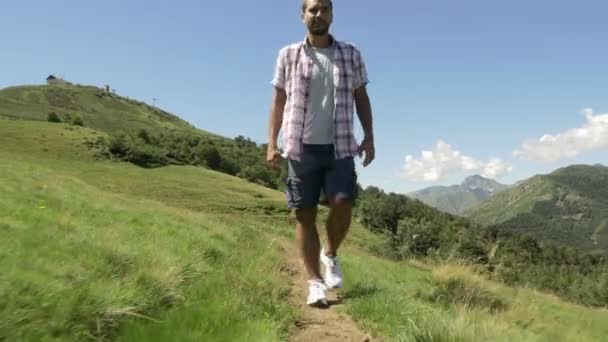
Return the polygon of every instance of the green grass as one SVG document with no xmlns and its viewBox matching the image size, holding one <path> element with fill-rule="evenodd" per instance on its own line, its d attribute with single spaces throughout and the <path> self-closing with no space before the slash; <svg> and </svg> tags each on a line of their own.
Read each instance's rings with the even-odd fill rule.
<svg viewBox="0 0 608 342">
<path fill-rule="evenodd" d="M 169 336 L 178 340 L 227 340 L 258 338 L 265 341 L 282 340 L 294 319 L 294 310 L 285 303 L 290 288 L 283 275 L 276 271 L 282 263 L 276 247 L 260 228 L 266 223 L 253 199 L 266 196 L 266 201 L 278 206 L 278 196 L 250 183 L 232 184 L 233 178 L 209 171 L 193 168 L 141 169 L 125 163 L 95 162 L 92 158 L 94 152 L 78 142 L 94 133 L 86 129 L 67 130 L 59 125 L 36 123 L 26 129 L 22 122 L 0 121 L 2 132 L 0 155 L 0 215 L 3 238 L 0 246 L 0 340 L 79 340 L 120 337 L 127 340 L 147 340 Z M 213 202 L 214 197 L 225 199 L 208 206 L 185 206 L 188 183 L 191 197 L 206 194 L 198 203 Z M 244 207 L 247 202 L 253 205 L 236 220 L 228 221 L 221 215 L 236 206 Z M 40 144 L 25 144 L 16 136 L 37 135 L 46 137 Z"/>
<path fill-rule="evenodd" d="M 75 85 L 38 85 L 34 86 L 19 86 L 0 89 L 0 117 L 18 119 L 46 121 L 48 113 L 55 112 L 63 122 L 68 115 L 73 118 L 80 115 L 86 127 L 91 127 L 107 133 L 123 130 L 137 131 L 139 129 L 145 129 L 152 133 L 172 131 L 196 132 L 215 139 L 226 140 L 217 135 L 195 128 L 187 122 L 175 115 L 142 102 L 122 96 L 105 92 L 101 89 L 93 86 Z"/>
<path fill-rule="evenodd" d="M 105 134 L 90 129 L 50 123 L 0 119 L 0 249 L 0 341 L 105 340 L 138 341 L 232 341 L 239 340 L 284 341 L 299 314 L 287 301 L 290 287 L 287 276 L 278 271 L 283 266 L 276 239 L 293 236 L 293 219 L 286 213 L 283 194 L 233 177 L 200 168 L 173 166 L 147 170 L 128 164 L 95 159 L 97 146 L 85 143 Z M 608 334 L 608 312 L 573 305 L 531 290 L 505 287 L 481 278 L 465 267 L 450 265 L 434 267 L 409 262 L 397 263 L 371 255 L 368 250 L 381 247 L 382 239 L 355 223 L 342 254 L 347 281 L 343 290 L 344 308 L 361 326 L 392 341 L 599 341 Z"/>
<path fill-rule="evenodd" d="M 12 340 L 64 339 L 69 337 L 78 340 L 89 337 L 112 337 L 120 331 L 120 321 L 130 318 L 164 320 L 163 327 L 181 340 L 196 340 L 207 338 L 261 336 L 265 340 L 278 340 L 289 325 L 292 311 L 284 302 L 289 289 L 281 275 L 275 272 L 280 259 L 270 240 L 258 238 L 258 230 L 250 220 L 242 220 L 238 226 L 229 225 L 212 215 L 167 206 L 144 198 L 134 199 L 106 192 L 70 176 L 58 174 L 55 170 L 2 158 L 0 165 L 3 175 L 0 181 L 0 214 L 4 239 L 0 241 L 1 288 L 0 305 L 0 335 Z M 146 336 L 159 327 L 129 327 L 125 329 L 128 337 Z M 223 329 L 232 321 L 240 323 L 234 329 Z"/>
<path fill-rule="evenodd" d="M 591 309 L 567 303 L 553 297 L 527 289 L 505 287 L 482 278 L 466 267 L 455 265 L 445 265 L 433 268 L 415 263 L 396 263 L 353 251 L 344 260 L 344 267 L 348 280 L 343 291 L 346 302 L 346 311 L 364 326 L 392 340 L 405 341 L 602 341 L 608 334 L 608 311 Z"/>
</svg>

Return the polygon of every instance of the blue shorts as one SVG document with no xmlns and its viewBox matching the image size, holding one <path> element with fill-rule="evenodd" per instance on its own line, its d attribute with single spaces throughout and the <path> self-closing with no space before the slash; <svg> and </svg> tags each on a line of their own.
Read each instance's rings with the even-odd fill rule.
<svg viewBox="0 0 608 342">
<path fill-rule="evenodd" d="M 286 196 L 289 209 L 308 208 L 316 208 L 321 201 L 321 195 L 325 199 L 336 198 L 347 199 L 354 205 L 357 195 L 357 176 L 353 157 L 335 159 L 333 145 L 309 145 L 305 144 L 299 161 L 288 159 L 288 174 L 286 182 Z"/>
</svg>

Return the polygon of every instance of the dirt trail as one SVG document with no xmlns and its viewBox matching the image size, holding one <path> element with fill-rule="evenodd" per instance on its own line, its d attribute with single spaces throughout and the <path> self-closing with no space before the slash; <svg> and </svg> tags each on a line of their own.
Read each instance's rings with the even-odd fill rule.
<svg viewBox="0 0 608 342">
<path fill-rule="evenodd" d="M 301 319 L 296 324 L 297 328 L 292 335 L 291 341 L 299 342 L 306 341 L 352 341 L 356 342 L 363 341 L 376 342 L 380 340 L 362 331 L 348 315 L 339 311 L 342 304 L 339 295 L 339 290 L 333 290 L 327 291 L 327 295 L 330 307 L 326 309 L 316 308 L 312 308 L 305 304 L 305 300 L 308 293 L 308 288 L 306 272 L 293 246 L 293 242 L 281 239 L 279 245 L 286 263 L 282 270 L 290 276 L 292 291 L 291 301 L 301 315 Z M 347 270 L 345 270 L 345 276 L 347 276 Z"/>
</svg>

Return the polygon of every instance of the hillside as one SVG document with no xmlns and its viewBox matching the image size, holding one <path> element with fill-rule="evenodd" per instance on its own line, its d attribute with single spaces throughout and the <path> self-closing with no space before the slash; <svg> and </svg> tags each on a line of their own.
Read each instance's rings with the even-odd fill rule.
<svg viewBox="0 0 608 342">
<path fill-rule="evenodd" d="M 80 117 L 86 126 L 108 133 L 120 131 L 136 131 L 144 129 L 151 133 L 160 133 L 170 131 L 194 132 L 220 138 L 216 135 L 197 129 L 187 122 L 175 115 L 156 107 L 151 106 L 143 102 L 107 92 L 102 89 L 93 86 L 73 85 L 38 85 L 34 86 L 19 86 L 0 89 L 0 117 L 31 120 L 46 121 L 50 113 L 54 113 L 63 121 L 68 121 L 72 118 Z"/>
<path fill-rule="evenodd" d="M 326 327 L 323 312 L 316 324 L 306 324 L 312 318 L 295 303 L 302 300 L 290 286 L 291 276 L 303 270 L 286 268 L 281 240 L 289 246 L 293 240 L 293 221 L 286 213 L 281 193 L 224 174 L 193 166 L 170 166 L 146 170 L 129 163 L 95 160 L 96 147 L 87 143 L 103 133 L 87 128 L 51 123 L 0 119 L 0 192 L 0 227 L 5 237 L 0 243 L 0 340 L 50 340 L 201 341 L 261 340 L 266 341 L 296 340 L 303 330 Z M 395 262 L 369 253 L 380 246 L 382 239 L 356 223 L 342 253 L 348 281 L 338 295 L 341 301 L 328 311 L 342 315 L 332 321 L 351 319 L 375 340 L 493 341 L 599 341 L 608 334 L 607 311 L 581 307 L 531 290 L 506 287 L 477 276 L 472 269 L 454 265 L 432 266 L 414 262 Z M 324 331 L 319 340 L 331 341 L 343 331 Z"/>
<path fill-rule="evenodd" d="M 179 117 L 146 103 L 107 92 L 97 87 L 76 85 L 11 86 L 0 91 L 0 118 L 19 120 L 30 120 L 69 124 L 73 126 L 83 126 L 104 134 L 98 136 L 97 144 L 106 146 L 105 150 L 99 152 L 99 157 L 116 159 L 131 162 L 142 167 L 156 167 L 170 165 L 182 165 L 203 166 L 261 184 L 274 189 L 283 188 L 286 169 L 283 173 L 265 168 L 265 149 L 248 138 L 241 136 L 230 138 L 211 133 L 194 127 Z"/>
<path fill-rule="evenodd" d="M 601 165 L 575 165 L 559 169 L 547 175 L 538 175 L 527 180 L 508 190 L 498 194 L 482 204 L 467 211 L 466 215 L 477 222 L 486 225 L 493 225 L 501 229 L 523 233 L 529 233 L 542 240 L 551 240 L 595 252 L 608 253 L 608 193 L 604 190 L 608 188 L 608 168 Z"/>
<path fill-rule="evenodd" d="M 420 200 L 425 203 L 442 211 L 454 214 L 460 214 L 466 210 L 480 203 L 490 197 L 508 188 L 508 186 L 491 179 L 486 178 L 478 175 L 474 175 L 466 178 L 461 184 L 449 186 L 434 186 L 406 194 L 410 197 Z"/>
<path fill-rule="evenodd" d="M 14 115 L 5 103 L 0 112 L 0 150 L 0 230 L 5 238 L 0 239 L 0 341 L 60 340 L 65 341 L 202 341 L 362 340 L 407 341 L 600 341 L 608 332 L 606 268 L 596 260 L 557 249 L 543 250 L 531 240 L 502 240 L 498 253 L 491 252 L 498 241 L 464 219 L 440 212 L 416 200 L 385 193 L 371 186 L 362 192 L 352 229 L 341 254 L 347 279 L 345 288 L 330 294 L 333 305 L 329 310 L 312 310 L 302 306 L 303 270 L 293 253 L 293 216 L 287 211 L 283 193 L 257 183 L 266 176 L 256 166 L 262 148 L 245 139 L 222 139 L 222 143 L 191 139 L 191 134 L 173 134 L 168 143 L 153 133 L 165 130 L 152 118 L 145 131 L 124 141 L 128 153 L 146 157 L 149 149 L 166 156 L 218 147 L 235 161 L 254 167 L 243 167 L 238 177 L 214 170 L 208 159 L 143 167 L 108 154 L 108 148 L 117 142 L 113 130 L 84 121 L 84 126 L 27 119 L 26 111 Z M 102 97 L 85 106 L 77 93 L 75 107 L 104 105 Z M 543 264 L 537 256 L 538 250 L 556 265 Z M 319 227 L 327 218 L 327 209 L 320 208 Z M 80 92 L 79 86 L 63 90 Z M 542 294 L 539 289 L 560 295 Z M 554 266 L 561 270 L 558 278 Z"/>
</svg>

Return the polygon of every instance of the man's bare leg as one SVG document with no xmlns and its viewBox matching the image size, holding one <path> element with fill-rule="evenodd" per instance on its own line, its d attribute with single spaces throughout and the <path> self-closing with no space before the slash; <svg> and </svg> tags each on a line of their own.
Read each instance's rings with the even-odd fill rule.
<svg viewBox="0 0 608 342">
<path fill-rule="evenodd" d="M 303 261 L 310 280 L 319 279 L 319 280 L 323 279 L 320 272 L 319 257 L 320 259 L 320 243 L 316 225 L 315 222 L 316 220 L 317 208 L 309 208 L 305 209 L 296 209 L 296 218 L 297 222 L 296 227 L 296 241 L 300 257 Z"/>
<path fill-rule="evenodd" d="M 329 256 L 337 256 L 338 249 L 345 238 L 351 224 L 352 207 L 352 203 L 348 200 L 337 199 L 337 200 L 330 200 L 330 210 L 326 225 L 327 235 L 327 245 L 324 253 Z"/>
</svg>

